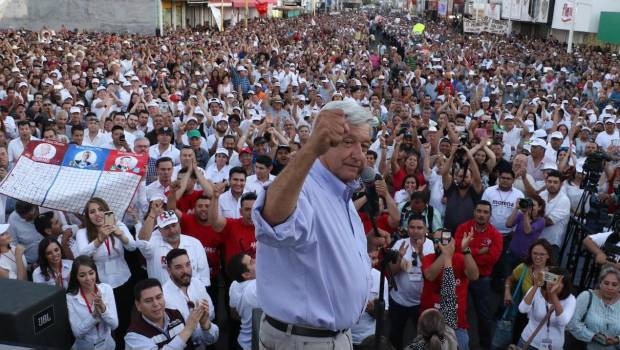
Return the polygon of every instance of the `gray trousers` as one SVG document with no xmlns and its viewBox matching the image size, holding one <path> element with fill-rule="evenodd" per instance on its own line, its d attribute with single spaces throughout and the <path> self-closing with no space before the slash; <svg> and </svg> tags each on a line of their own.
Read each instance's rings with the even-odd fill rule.
<svg viewBox="0 0 620 350">
<path fill-rule="evenodd" d="M 349 350 L 353 349 L 351 334 L 350 329 L 346 332 L 338 334 L 337 336 L 324 338 L 299 336 L 284 332 L 274 328 L 266 321 L 263 314 L 260 325 L 259 340 L 259 349 L 262 350 Z"/>
</svg>

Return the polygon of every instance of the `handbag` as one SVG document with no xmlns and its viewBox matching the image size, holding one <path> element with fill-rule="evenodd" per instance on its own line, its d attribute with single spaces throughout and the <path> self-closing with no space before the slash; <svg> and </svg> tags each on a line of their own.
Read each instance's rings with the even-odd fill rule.
<svg viewBox="0 0 620 350">
<path fill-rule="evenodd" d="M 509 346 L 513 339 L 514 322 L 515 318 L 512 311 L 515 306 L 517 297 L 520 293 L 521 286 L 528 269 L 526 265 L 521 274 L 515 289 L 512 295 L 513 303 L 510 307 L 507 307 L 502 316 L 497 322 L 492 341 L 492 349 L 505 349 Z"/>
<path fill-rule="evenodd" d="M 566 349 L 577 350 L 587 350 L 587 343 L 580 340 L 573 336 L 571 332 L 567 330 L 565 333 L 565 341 L 564 346 Z M 589 299 L 586 310 L 582 316 L 580 321 L 582 324 L 585 320 L 589 311 L 592 301 L 593 296 L 592 291 L 588 290 L 589 295 Z"/>
<path fill-rule="evenodd" d="M 519 347 L 518 345 L 511 344 L 508 348 L 508 350 L 527 350 L 535 337 L 546 323 L 547 323 L 551 316 L 554 310 L 554 306 L 552 305 L 547 312 L 545 316 L 534 331 L 523 345 L 523 347 Z"/>
</svg>

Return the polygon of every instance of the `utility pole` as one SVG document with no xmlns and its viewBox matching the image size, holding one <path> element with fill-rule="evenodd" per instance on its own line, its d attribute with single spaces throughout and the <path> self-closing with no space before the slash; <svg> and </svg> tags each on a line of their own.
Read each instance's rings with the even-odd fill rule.
<svg viewBox="0 0 620 350">
<path fill-rule="evenodd" d="M 575 27 L 576 18 L 577 10 L 578 3 L 575 1 L 573 1 L 573 7 L 571 15 L 571 29 L 570 27 L 567 45 L 567 53 L 572 53 L 573 39 Z"/>
</svg>

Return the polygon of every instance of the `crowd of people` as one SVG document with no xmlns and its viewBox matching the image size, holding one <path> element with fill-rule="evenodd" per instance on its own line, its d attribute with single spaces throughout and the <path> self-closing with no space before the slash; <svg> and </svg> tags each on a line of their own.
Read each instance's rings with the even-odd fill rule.
<svg viewBox="0 0 620 350">
<path fill-rule="evenodd" d="M 218 32 L 203 28 L 168 31 L 164 37 L 45 29 L 38 32 L 8 29 L 0 33 L 0 178 L 6 177 L 29 142 L 38 139 L 148 154 L 147 174 L 135 192 L 117 194 L 134 198 L 124 217 L 116 217 L 102 198 L 91 198 L 80 213 L 66 213 L 0 195 L 0 277 L 64 287 L 75 349 L 214 347 L 217 342 L 230 349 L 251 349 L 253 309 L 262 308 L 260 348 L 362 349 L 373 344 L 377 315 L 387 314 L 385 347 L 419 349 L 504 349 L 511 343 L 535 349 L 614 349 L 620 345 L 620 233 L 609 219 L 618 206 L 617 190 L 620 179 L 620 60 L 608 49 L 580 46 L 570 54 L 553 38 L 464 34 L 446 22 L 389 10 L 369 10 L 284 19 L 258 19 Z M 591 288 L 577 294 L 570 271 L 559 263 L 571 215 L 585 218 L 590 235 L 578 244 L 592 254 L 601 272 Z M 427 27 L 421 35 L 410 30 L 419 21 Z M 586 190 L 593 194 L 587 204 L 580 201 Z M 375 310 L 377 299 L 384 300 L 385 310 Z M 357 179 L 370 168 L 372 179 Z M 383 282 L 380 268 L 388 257 Z M 500 340 L 500 326 L 510 334 Z"/>
</svg>

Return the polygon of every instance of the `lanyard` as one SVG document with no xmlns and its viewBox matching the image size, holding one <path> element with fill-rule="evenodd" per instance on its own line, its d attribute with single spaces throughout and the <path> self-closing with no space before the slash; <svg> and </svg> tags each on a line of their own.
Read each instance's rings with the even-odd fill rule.
<svg viewBox="0 0 620 350">
<path fill-rule="evenodd" d="M 93 311 L 93 307 L 88 301 L 85 294 L 81 288 L 80 289 L 80 293 L 83 299 L 86 304 L 88 310 L 91 315 L 92 315 Z M 97 321 L 96 326 L 97 330 L 99 330 L 99 324 Z M 98 291 L 96 285 L 95 286 L 95 294 Z"/>
<path fill-rule="evenodd" d="M 62 260 L 59 264 L 59 273 L 56 273 L 56 272 L 52 270 L 53 274 L 54 274 L 54 278 L 57 286 L 64 287 L 63 283 L 62 268 Z"/>
<path fill-rule="evenodd" d="M 110 247 L 109 238 L 107 238 L 104 240 L 104 244 L 108 253 L 109 257 L 111 254 Z"/>
<path fill-rule="evenodd" d="M 547 337 L 549 337 L 550 320 L 551 317 L 548 317 L 547 322 L 546 329 L 547 327 Z M 546 314 L 549 313 L 548 303 L 545 300 L 545 306 Z"/>
</svg>

